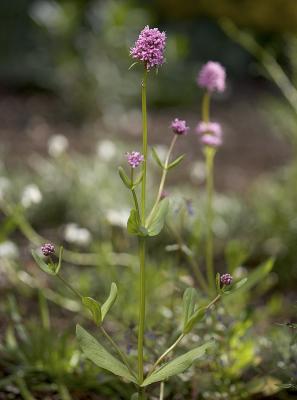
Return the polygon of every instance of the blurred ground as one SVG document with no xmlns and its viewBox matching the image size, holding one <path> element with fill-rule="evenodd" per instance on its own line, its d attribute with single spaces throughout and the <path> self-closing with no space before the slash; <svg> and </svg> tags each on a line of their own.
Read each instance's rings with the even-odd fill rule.
<svg viewBox="0 0 297 400">
<path fill-rule="evenodd" d="M 254 83 L 238 83 L 233 86 L 226 98 L 219 101 L 213 101 L 212 117 L 223 124 L 225 135 L 225 143 L 217 158 L 216 180 L 218 189 L 228 191 L 245 192 L 253 181 L 261 174 L 269 172 L 286 163 L 290 155 L 289 144 L 275 134 L 266 120 L 261 104 L 261 99 L 271 95 L 271 88 L 261 82 L 258 86 Z M 15 94 L 2 91 L 0 95 L 0 137 L 1 155 L 9 167 L 27 162 L 29 155 L 35 152 L 46 153 L 48 138 L 54 134 L 63 134 L 68 138 L 72 149 L 86 153 L 94 152 L 94 145 L 98 139 L 111 139 L 117 137 L 124 141 L 135 143 L 139 147 L 140 131 L 137 127 L 138 118 L 133 119 L 133 114 L 130 121 L 131 131 L 127 125 L 121 130 L 121 123 L 115 133 L 105 128 L 101 120 L 91 123 L 77 124 L 69 121 L 61 111 L 61 105 L 59 99 L 43 94 Z M 179 149 L 187 154 L 188 161 L 197 161 L 198 142 L 194 129 L 199 117 L 195 110 L 162 109 L 162 111 L 150 110 L 150 127 L 151 143 L 168 144 L 169 138 L 169 123 L 175 117 L 186 118 L 192 130 L 187 139 L 182 138 L 178 143 Z M 175 177 L 179 179 L 187 179 L 189 171 L 184 168 L 180 168 Z M 127 145 L 127 150 L 131 149 L 132 144 Z"/>
</svg>

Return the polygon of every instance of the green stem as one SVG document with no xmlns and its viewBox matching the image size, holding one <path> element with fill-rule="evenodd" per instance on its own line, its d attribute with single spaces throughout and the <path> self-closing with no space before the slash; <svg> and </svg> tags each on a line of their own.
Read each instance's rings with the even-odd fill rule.
<svg viewBox="0 0 297 400">
<path fill-rule="evenodd" d="M 181 341 L 184 337 L 185 335 L 183 332 L 172 345 L 162 354 L 154 364 L 149 373 L 148 376 L 150 376 L 156 368 L 169 353 L 174 350 L 174 349 Z"/>
<path fill-rule="evenodd" d="M 145 67 L 142 84 L 142 118 L 143 140 L 143 146 L 142 151 L 144 158 L 142 165 L 143 177 L 142 176 L 141 199 L 141 216 L 143 227 L 145 223 L 146 200 L 146 182 L 147 160 L 147 102 L 146 98 L 147 80 L 147 76 L 148 72 Z"/>
<path fill-rule="evenodd" d="M 144 371 L 143 359 L 144 347 L 144 339 L 145 317 L 146 296 L 145 273 L 146 243 L 145 238 L 141 237 L 139 239 L 139 259 L 140 263 L 139 280 L 139 291 L 140 295 L 139 304 L 138 338 L 138 376 L 139 384 L 143 383 Z M 144 160 L 142 166 L 142 176 L 141 199 L 141 222 L 144 227 L 145 224 L 146 202 L 146 182 L 147 160 L 147 102 L 146 98 L 147 78 L 148 72 L 145 67 L 142 85 L 142 114 L 143 136 L 143 152 Z M 140 387 L 139 390 L 139 398 L 144 400 L 144 389 Z"/>
<path fill-rule="evenodd" d="M 205 122 L 209 122 L 210 118 L 209 116 L 210 114 L 210 99 L 211 97 L 209 92 L 205 92 L 205 93 L 202 100 L 202 120 Z"/>
<path fill-rule="evenodd" d="M 83 296 L 71 285 L 59 274 L 55 275 L 62 281 L 64 285 L 70 289 L 70 291 L 71 291 L 77 296 L 78 296 L 81 300 Z"/>
<path fill-rule="evenodd" d="M 145 300 L 146 289 L 145 280 L 145 259 L 146 245 L 145 238 L 139 238 L 139 249 L 140 269 L 140 273 L 139 286 L 140 294 L 139 317 L 138 340 L 138 373 L 139 383 L 143 382 L 144 371 L 143 370 L 143 355 L 144 335 L 145 313 L 145 305 L 146 307 Z"/>
<path fill-rule="evenodd" d="M 132 167 L 131 168 L 131 182 L 132 186 L 131 191 L 133 198 L 133 199 L 137 213 L 139 221 L 140 223 L 140 213 L 138 201 L 136 193 L 134 187 L 133 189 L 134 179 L 134 171 Z"/>
<path fill-rule="evenodd" d="M 119 355 L 123 362 L 127 367 L 132 375 L 135 376 L 134 372 L 131 368 L 129 364 L 129 362 L 126 356 L 122 351 L 120 348 L 112 338 L 107 332 L 102 325 L 100 328 L 101 331 Z"/>
<path fill-rule="evenodd" d="M 165 384 L 163 380 L 160 384 L 160 395 L 159 400 L 164 400 L 164 392 Z"/>
<path fill-rule="evenodd" d="M 166 158 L 162 174 L 158 192 L 156 200 L 149 215 L 147 219 L 146 226 L 148 226 L 160 201 L 164 187 L 166 178 L 168 171 L 169 160 L 173 149 L 178 137 L 178 135 L 174 134 L 173 138 L 170 145 Z"/>
<path fill-rule="evenodd" d="M 214 161 L 215 149 L 208 147 L 205 149 L 206 165 L 206 174 L 207 196 L 207 201 L 206 220 L 207 218 L 206 227 L 207 231 L 206 235 L 206 265 L 208 282 L 211 289 L 213 292 L 215 289 L 215 275 L 214 270 L 213 247 L 213 185 L 213 165 Z"/>
</svg>

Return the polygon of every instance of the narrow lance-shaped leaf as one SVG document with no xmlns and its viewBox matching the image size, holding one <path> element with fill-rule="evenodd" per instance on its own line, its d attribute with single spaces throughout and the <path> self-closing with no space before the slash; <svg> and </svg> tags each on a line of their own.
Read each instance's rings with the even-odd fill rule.
<svg viewBox="0 0 297 400">
<path fill-rule="evenodd" d="M 155 148 L 153 146 L 152 151 L 152 153 L 153 157 L 156 162 L 160 167 L 161 169 L 165 169 L 165 166 L 160 159 Z"/>
<path fill-rule="evenodd" d="M 47 263 L 33 250 L 32 249 L 31 253 L 38 266 L 46 273 L 54 276 L 57 274 L 55 265 L 52 263 Z"/>
<path fill-rule="evenodd" d="M 217 293 L 220 293 L 221 292 L 221 288 L 220 275 L 218 272 L 216 275 L 215 283 L 216 281 L 216 287 Z"/>
<path fill-rule="evenodd" d="M 167 166 L 167 170 L 169 170 L 175 167 L 180 164 L 183 159 L 184 159 L 185 155 L 186 154 L 184 154 L 180 156 L 172 162 Z"/>
<path fill-rule="evenodd" d="M 93 319 L 94 323 L 98 326 L 100 326 L 102 319 L 101 307 L 99 303 L 97 301 L 90 297 L 82 297 L 82 299 L 81 299 L 84 306 L 91 312 Z"/>
<path fill-rule="evenodd" d="M 172 376 L 177 375 L 183 372 L 188 368 L 198 359 L 204 356 L 207 350 L 213 347 L 215 342 L 210 341 L 184 354 L 167 363 L 163 366 L 157 370 L 153 372 L 150 376 L 146 378 L 141 386 L 147 386 L 153 383 L 165 380 Z"/>
<path fill-rule="evenodd" d="M 193 314 L 195 310 L 196 303 L 198 299 L 197 293 L 195 289 L 193 288 L 187 288 L 184 293 L 183 298 L 183 327 L 185 328 L 188 321 L 191 317 Z"/>
<path fill-rule="evenodd" d="M 58 274 L 61 268 L 62 264 L 63 248 L 61 245 L 59 252 L 59 258 L 57 266 L 55 271 L 56 273 L 57 274 Z"/>
<path fill-rule="evenodd" d="M 132 185 L 132 182 L 131 181 L 126 174 L 123 168 L 121 167 L 119 167 L 118 170 L 119 175 L 125 186 L 129 189 L 131 189 Z"/>
<path fill-rule="evenodd" d="M 117 285 L 113 282 L 111 285 L 110 293 L 107 299 L 104 303 L 101 308 L 102 317 L 102 321 L 104 321 L 105 317 L 116 300 L 118 291 L 117 289 Z"/>
<path fill-rule="evenodd" d="M 97 340 L 84 329 L 79 325 L 77 325 L 76 330 L 76 335 L 81 348 L 86 357 L 99 367 L 108 371 L 116 375 L 124 378 L 132 382 L 137 383 L 136 379 L 130 372 L 126 365 L 124 364 L 107 351 Z"/>
<path fill-rule="evenodd" d="M 197 309 L 188 321 L 183 330 L 183 333 L 187 334 L 188 333 L 192 330 L 195 324 L 196 324 L 203 319 L 207 310 L 207 307 L 202 307 L 198 309 Z"/>
<path fill-rule="evenodd" d="M 169 201 L 166 197 L 158 205 L 147 228 L 148 234 L 150 236 L 154 236 L 158 235 L 163 228 L 167 214 L 169 205 Z"/>
</svg>

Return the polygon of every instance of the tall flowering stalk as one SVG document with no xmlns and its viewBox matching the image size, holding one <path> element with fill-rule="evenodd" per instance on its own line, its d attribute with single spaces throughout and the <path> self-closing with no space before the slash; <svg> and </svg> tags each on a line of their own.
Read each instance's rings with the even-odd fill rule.
<svg viewBox="0 0 297 400">
<path fill-rule="evenodd" d="M 183 296 L 183 319 L 179 325 L 179 332 L 172 343 L 161 354 L 156 361 L 152 361 L 147 374 L 144 373 L 144 338 L 146 315 L 146 244 L 148 239 L 158 235 L 164 226 L 169 204 L 169 199 L 163 196 L 166 177 L 169 170 L 177 166 L 183 159 L 184 155 L 179 156 L 175 160 L 171 160 L 174 147 L 179 137 L 186 135 L 189 129 L 185 121 L 175 118 L 170 125 L 174 135 L 164 162 L 153 148 L 153 157 L 162 171 L 159 187 L 151 210 L 147 213 L 147 190 L 146 186 L 147 176 L 148 144 L 147 115 L 147 100 L 146 93 L 148 76 L 151 70 L 162 65 L 164 61 L 165 33 L 153 28 L 145 27 L 130 52 L 131 56 L 139 62 L 143 64 L 144 70 L 141 87 L 142 109 L 142 153 L 135 151 L 126 154 L 130 174 L 126 174 L 125 169 L 119 166 L 119 174 L 126 188 L 130 190 L 134 206 L 131 210 L 127 225 L 128 232 L 138 237 L 139 257 L 139 287 L 140 291 L 138 325 L 137 370 L 134 369 L 129 356 L 120 347 L 104 328 L 104 324 L 110 310 L 117 298 L 117 287 L 115 283 L 111 283 L 110 292 L 106 300 L 102 303 L 90 297 L 84 296 L 62 277 L 61 271 L 63 250 L 61 247 L 57 258 L 53 244 L 47 243 L 37 252 L 33 250 L 32 254 L 36 262 L 43 271 L 60 279 L 65 285 L 78 299 L 88 311 L 94 323 L 109 343 L 115 354 L 113 354 L 81 326 L 77 325 L 76 331 L 77 339 L 85 356 L 99 367 L 136 386 L 137 390 L 133 399 L 144 400 L 146 387 L 156 382 L 160 382 L 160 398 L 164 398 L 164 381 L 175 375 L 182 373 L 214 346 L 213 340 L 208 341 L 178 356 L 174 356 L 167 360 L 172 354 L 181 341 L 192 331 L 196 324 L 204 318 L 206 314 L 223 296 L 231 291 L 232 276 L 228 274 L 221 276 L 217 274 L 213 284 L 217 291 L 209 302 L 201 302 L 195 289 L 191 287 L 186 289 Z M 207 85 L 208 90 L 204 99 L 203 120 L 199 127 L 202 140 L 206 147 L 205 152 L 208 164 L 209 186 L 208 199 L 210 212 L 212 199 L 212 163 L 217 145 L 215 140 L 221 140 L 221 133 L 218 125 L 209 122 L 209 94 L 213 86 Z M 213 274 L 212 253 L 212 238 L 209 234 L 208 261 L 208 271 L 209 283 Z M 208 219 L 210 228 L 212 219 L 209 213 Z M 200 283 L 204 283 L 202 274 Z M 140 188 L 140 201 L 138 200 Z"/>
<path fill-rule="evenodd" d="M 199 123 L 197 127 L 197 133 L 201 135 L 201 141 L 204 146 L 204 153 L 206 165 L 206 185 L 207 189 L 206 228 L 206 267 L 208 283 L 211 293 L 215 291 L 214 251 L 213 248 L 213 203 L 214 181 L 214 159 L 217 149 L 222 143 L 222 131 L 220 126 L 218 123 L 210 121 L 210 103 L 211 95 L 214 91 L 223 92 L 225 89 L 225 85 L 226 75 L 225 70 L 219 63 L 210 61 L 204 65 L 199 73 L 197 81 L 198 85 L 206 90 L 205 91 L 202 102 L 202 122 Z"/>
</svg>

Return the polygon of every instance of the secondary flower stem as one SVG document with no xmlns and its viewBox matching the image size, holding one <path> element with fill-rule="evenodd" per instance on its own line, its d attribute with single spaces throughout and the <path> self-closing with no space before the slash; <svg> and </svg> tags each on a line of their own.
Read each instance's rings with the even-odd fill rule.
<svg viewBox="0 0 297 400">
<path fill-rule="evenodd" d="M 102 325 L 100 328 L 101 331 L 119 355 L 123 362 L 127 367 L 132 375 L 135 376 L 134 372 L 133 371 L 130 367 L 129 362 L 126 356 L 112 338 L 107 332 Z"/>
<path fill-rule="evenodd" d="M 71 285 L 59 274 L 55 275 L 62 281 L 64 285 L 77 296 L 78 296 L 81 300 L 83 296 Z"/>
<path fill-rule="evenodd" d="M 185 335 L 183 332 L 172 345 L 162 354 L 154 364 L 150 371 L 148 375 L 149 376 L 153 373 L 156 368 L 169 353 L 174 350 L 174 349 L 181 341 L 184 337 Z"/>
<path fill-rule="evenodd" d="M 178 136 L 175 134 L 171 142 L 166 158 L 162 174 L 159 188 L 156 200 L 149 215 L 147 219 L 146 225 L 149 225 L 150 222 L 159 203 L 163 192 L 166 178 L 168 171 L 169 160 Z"/>
<path fill-rule="evenodd" d="M 206 146 L 205 150 L 206 168 L 207 199 L 206 222 L 206 264 L 207 276 L 209 287 L 211 291 L 215 291 L 215 276 L 214 272 L 213 251 L 213 234 L 212 230 L 213 220 L 213 165 L 214 161 L 215 151 L 212 147 Z M 203 96 L 202 105 L 202 120 L 205 122 L 209 122 L 210 118 L 210 94 L 207 90 Z"/>
<path fill-rule="evenodd" d="M 160 384 L 160 395 L 159 400 L 164 400 L 164 392 L 165 384 L 163 380 Z"/>
<path fill-rule="evenodd" d="M 140 292 L 139 309 L 138 334 L 138 380 L 140 385 L 143 381 L 144 373 L 143 357 L 144 349 L 144 337 L 145 319 L 146 297 L 145 271 L 146 251 L 146 239 L 143 237 L 139 237 L 139 260 L 140 264 L 139 279 L 139 294 Z M 147 159 L 147 103 L 146 98 L 147 76 L 148 72 L 145 67 L 142 85 L 142 100 L 143 146 L 143 152 L 144 160 L 142 166 L 142 177 L 141 200 L 141 223 L 144 227 L 145 223 L 146 201 L 146 181 Z M 144 392 L 143 388 L 139 388 L 139 398 L 140 400 L 144 399 Z"/>
<path fill-rule="evenodd" d="M 213 148 L 208 147 L 205 149 L 206 165 L 206 172 L 207 198 L 207 207 L 206 216 L 207 220 L 206 227 L 207 231 L 206 244 L 206 261 L 207 275 L 209 286 L 213 292 L 215 289 L 215 275 L 214 271 L 213 248 L 213 233 L 212 229 L 213 221 L 213 167 L 215 151 Z"/>
</svg>

